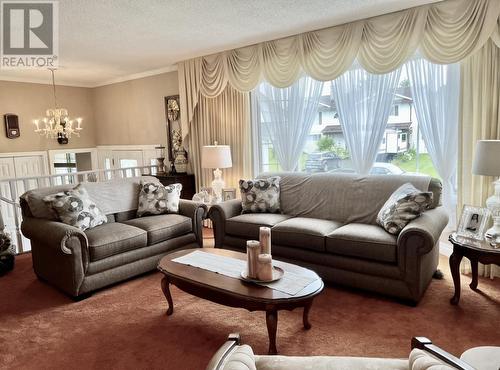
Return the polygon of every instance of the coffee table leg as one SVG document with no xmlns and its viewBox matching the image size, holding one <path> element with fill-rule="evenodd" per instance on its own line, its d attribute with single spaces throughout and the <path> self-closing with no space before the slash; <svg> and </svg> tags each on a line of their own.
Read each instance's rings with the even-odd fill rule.
<svg viewBox="0 0 500 370">
<path fill-rule="evenodd" d="M 276 310 L 268 310 L 270 311 L 266 311 L 266 321 L 269 339 L 269 347 L 268 354 L 271 355 L 275 355 L 279 352 L 277 352 L 276 341 L 277 326 L 278 318 L 278 314 Z"/>
<path fill-rule="evenodd" d="M 161 281 L 161 287 L 165 297 L 166 297 L 168 304 L 169 305 L 166 314 L 170 316 L 173 312 L 173 302 L 169 287 L 170 284 L 168 279 L 167 276 L 164 276 Z"/>
<path fill-rule="evenodd" d="M 459 268 L 463 255 L 459 254 L 454 251 L 450 257 L 449 260 L 450 269 L 452 274 L 455 289 L 454 296 L 450 300 L 450 304 L 457 305 L 460 299 L 460 275 Z"/>
<path fill-rule="evenodd" d="M 470 264 L 471 262 L 472 276 L 472 280 L 469 286 L 473 290 L 477 290 L 478 282 L 478 260 L 474 259 L 471 259 Z"/>
<path fill-rule="evenodd" d="M 311 325 L 309 321 L 309 312 L 311 308 L 312 304 L 313 301 L 311 299 L 309 302 L 308 301 L 304 307 L 303 316 L 303 325 L 306 330 L 309 330 L 311 327 Z"/>
</svg>

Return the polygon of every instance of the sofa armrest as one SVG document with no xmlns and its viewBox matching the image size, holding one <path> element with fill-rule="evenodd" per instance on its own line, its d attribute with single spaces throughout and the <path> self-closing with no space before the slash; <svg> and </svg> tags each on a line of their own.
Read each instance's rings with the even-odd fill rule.
<svg viewBox="0 0 500 370">
<path fill-rule="evenodd" d="M 408 244 L 412 244 L 414 249 L 416 247 L 418 256 L 419 255 L 425 254 L 432 250 L 432 249 L 439 240 L 441 234 L 448 223 L 449 217 L 444 207 L 441 206 L 424 212 L 421 216 L 410 222 L 400 233 L 397 242 L 400 247 Z"/>
<path fill-rule="evenodd" d="M 78 296 L 80 288 L 85 276 L 89 263 L 88 240 L 85 234 L 79 229 L 61 222 L 29 217 L 24 217 L 21 225 L 21 229 L 24 235 L 31 240 L 33 263 L 36 274 L 40 277 L 50 282 L 72 296 Z"/>
<path fill-rule="evenodd" d="M 237 199 L 233 199 L 211 206 L 209 211 L 208 216 L 212 221 L 213 225 L 215 241 L 215 247 L 222 247 L 225 233 L 225 224 L 227 219 L 234 217 L 241 214 L 242 208 L 241 200 Z"/>
<path fill-rule="evenodd" d="M 54 249 L 57 249 L 64 254 L 71 255 L 76 253 L 75 247 L 78 247 L 82 250 L 87 250 L 88 242 L 86 235 L 79 229 L 73 226 L 65 224 L 61 222 L 31 217 L 24 218 L 21 227 L 22 233 L 31 240 L 36 241 L 40 241 Z M 71 242 L 74 237 L 79 243 L 79 244 Z"/>
<path fill-rule="evenodd" d="M 206 370 L 222 370 L 223 368 L 224 362 L 230 353 L 234 350 L 236 346 L 240 345 L 241 340 L 240 339 L 240 334 L 234 333 L 229 335 L 227 340 L 219 349 L 212 358 L 206 368 Z"/>
<path fill-rule="evenodd" d="M 411 349 L 419 349 L 428 353 L 444 362 L 449 365 L 457 369 L 464 370 L 474 370 L 474 368 L 463 361 L 433 344 L 431 340 L 425 337 L 413 337 L 411 341 Z"/>
<path fill-rule="evenodd" d="M 195 233 L 196 239 L 201 248 L 203 245 L 203 236 L 202 232 L 203 222 L 207 215 L 207 207 L 204 203 L 181 199 L 179 205 L 179 214 L 188 217 L 192 219 L 193 231 Z"/>
</svg>

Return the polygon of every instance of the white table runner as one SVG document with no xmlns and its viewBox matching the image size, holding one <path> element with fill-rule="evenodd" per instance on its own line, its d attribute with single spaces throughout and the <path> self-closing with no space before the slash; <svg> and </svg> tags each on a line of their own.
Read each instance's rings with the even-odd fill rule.
<svg viewBox="0 0 500 370">
<path fill-rule="evenodd" d="M 174 262 L 199 268 L 214 272 L 228 277 L 240 279 L 242 271 L 246 269 L 247 261 L 234 258 L 214 254 L 201 251 L 194 251 L 190 253 L 172 260 Z M 305 277 L 288 271 L 280 265 L 280 261 L 273 261 L 273 265 L 278 266 L 283 268 L 285 272 L 283 277 L 278 281 L 270 283 L 257 283 L 260 285 L 291 295 L 295 295 L 317 279 L 313 277 Z"/>
</svg>

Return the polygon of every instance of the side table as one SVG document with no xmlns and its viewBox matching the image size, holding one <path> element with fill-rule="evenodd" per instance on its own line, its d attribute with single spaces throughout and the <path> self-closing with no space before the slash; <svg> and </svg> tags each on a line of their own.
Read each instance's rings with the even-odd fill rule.
<svg viewBox="0 0 500 370">
<path fill-rule="evenodd" d="M 449 259 L 449 263 L 454 283 L 454 295 L 450 300 L 451 304 L 456 305 L 459 303 L 461 286 L 460 285 L 460 263 L 463 257 L 469 258 L 472 269 L 472 280 L 469 286 L 473 291 L 477 290 L 478 280 L 478 263 L 489 264 L 495 264 L 500 266 L 500 248 L 495 248 L 485 241 L 480 241 L 469 238 L 459 236 L 455 233 L 450 235 L 449 240 L 453 245 L 453 252 Z"/>
</svg>

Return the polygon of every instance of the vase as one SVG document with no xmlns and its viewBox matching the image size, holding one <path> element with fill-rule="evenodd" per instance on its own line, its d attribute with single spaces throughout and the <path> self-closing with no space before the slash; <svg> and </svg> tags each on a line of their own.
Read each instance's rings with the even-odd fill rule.
<svg viewBox="0 0 500 370">
<path fill-rule="evenodd" d="M 176 152 L 176 154 L 174 162 L 175 168 L 177 173 L 186 173 L 187 171 L 187 166 L 188 162 L 187 158 L 187 154 L 184 148 L 182 148 Z"/>
</svg>

